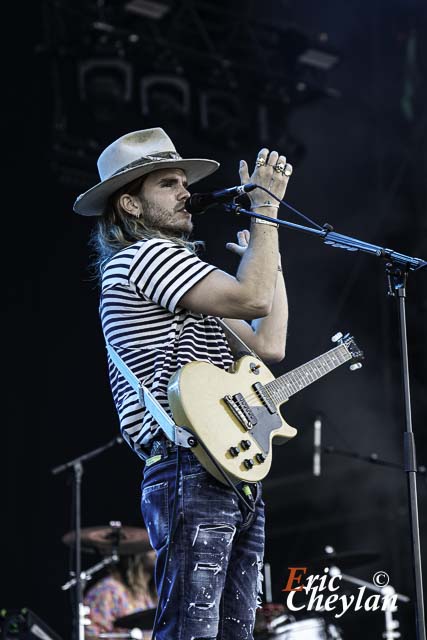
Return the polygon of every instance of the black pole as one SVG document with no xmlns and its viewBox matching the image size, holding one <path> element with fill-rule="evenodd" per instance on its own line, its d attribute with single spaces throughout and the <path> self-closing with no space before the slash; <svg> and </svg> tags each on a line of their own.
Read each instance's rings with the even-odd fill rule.
<svg viewBox="0 0 427 640">
<path fill-rule="evenodd" d="M 407 340 L 406 311 L 405 305 L 406 299 L 406 284 L 407 274 L 397 267 L 392 271 L 392 265 L 388 265 L 397 297 L 399 314 L 399 327 L 402 367 L 402 375 L 404 396 L 405 418 L 406 428 L 403 435 L 404 455 L 404 464 L 407 477 L 410 518 L 411 542 L 416 598 L 416 622 L 417 640 L 426 640 L 426 634 L 423 597 L 423 588 L 419 526 L 418 504 L 417 499 L 417 466 L 415 440 L 412 428 L 412 423 L 410 393 L 409 366 Z"/>
<path fill-rule="evenodd" d="M 76 596 L 74 606 L 74 640 L 84 640 L 83 609 L 83 587 L 81 575 L 81 484 L 83 472 L 83 467 L 81 462 L 77 462 L 73 465 L 74 473 L 75 509 L 75 562 L 76 590 Z"/>
<path fill-rule="evenodd" d="M 101 453 L 117 444 L 121 444 L 123 440 L 119 435 L 104 445 L 56 467 L 51 470 L 52 475 L 56 475 L 68 469 L 73 469 L 74 479 L 74 516 L 75 538 L 75 600 L 73 610 L 74 619 L 73 634 L 74 640 L 84 640 L 84 622 L 83 599 L 83 583 L 81 567 L 81 490 L 83 470 L 83 462 L 91 459 L 97 456 Z"/>
</svg>

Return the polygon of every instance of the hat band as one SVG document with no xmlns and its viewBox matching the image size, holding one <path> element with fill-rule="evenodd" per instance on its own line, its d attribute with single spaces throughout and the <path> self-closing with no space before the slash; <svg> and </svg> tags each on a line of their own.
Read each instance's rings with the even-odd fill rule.
<svg viewBox="0 0 427 640">
<path fill-rule="evenodd" d="M 176 152 L 160 152 L 154 155 L 143 156 L 119 169 L 119 170 L 113 173 L 110 177 L 114 176 L 133 168 L 137 166 L 140 166 L 161 160 L 180 160 L 183 158 Z"/>
</svg>

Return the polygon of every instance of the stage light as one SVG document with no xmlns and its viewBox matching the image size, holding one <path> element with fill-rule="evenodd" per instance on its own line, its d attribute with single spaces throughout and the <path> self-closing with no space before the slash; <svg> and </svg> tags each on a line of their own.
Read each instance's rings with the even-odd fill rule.
<svg viewBox="0 0 427 640">
<path fill-rule="evenodd" d="M 141 108 L 143 116 L 156 116 L 156 118 L 168 118 L 173 120 L 186 119 L 190 116 L 191 106 L 191 96 L 189 83 L 184 77 L 160 74 L 151 74 L 142 78 L 140 85 L 140 92 Z"/>
<path fill-rule="evenodd" d="M 96 121 L 103 123 L 111 122 L 119 117 L 124 117 L 129 108 L 133 92 L 133 73 L 131 65 L 126 60 L 101 58 L 94 58 L 80 62 L 78 69 L 78 89 L 81 102 L 88 103 L 85 112 L 86 117 L 92 115 Z"/>
<path fill-rule="evenodd" d="M 79 63 L 78 72 L 78 87 L 81 100 L 86 101 L 98 93 L 109 93 L 126 102 L 131 101 L 132 91 L 132 66 L 126 61 L 115 58 L 92 58 Z"/>
<path fill-rule="evenodd" d="M 299 55 L 297 59 L 299 63 L 312 67 L 322 71 L 327 71 L 337 64 L 339 59 L 337 55 L 323 51 L 319 49 L 312 48 L 308 48 L 303 52 Z"/>
<path fill-rule="evenodd" d="M 170 11 L 170 7 L 167 3 L 154 0 L 132 0 L 124 5 L 124 8 L 126 12 L 156 20 L 160 20 Z"/>
</svg>

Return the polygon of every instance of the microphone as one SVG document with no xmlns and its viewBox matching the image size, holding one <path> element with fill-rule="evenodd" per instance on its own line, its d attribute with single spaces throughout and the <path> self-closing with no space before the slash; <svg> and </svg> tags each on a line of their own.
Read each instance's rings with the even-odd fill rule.
<svg viewBox="0 0 427 640">
<path fill-rule="evenodd" d="M 246 193 L 255 189 L 257 185 L 253 183 L 249 183 L 221 190 L 217 190 L 209 193 L 194 193 L 186 200 L 185 209 L 192 214 L 201 214 L 209 207 L 219 203 L 228 202 Z"/>
<path fill-rule="evenodd" d="M 314 421 L 314 430 L 313 463 L 313 476 L 320 476 L 321 472 L 321 434 L 322 422 L 321 417 L 318 416 Z"/>
</svg>

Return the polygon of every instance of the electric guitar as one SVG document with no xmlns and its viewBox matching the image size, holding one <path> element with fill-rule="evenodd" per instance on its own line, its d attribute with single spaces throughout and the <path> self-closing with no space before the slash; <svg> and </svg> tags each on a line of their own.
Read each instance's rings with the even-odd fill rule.
<svg viewBox="0 0 427 640">
<path fill-rule="evenodd" d="M 172 376 L 168 385 L 169 404 L 176 424 L 190 429 L 195 437 L 195 445 L 192 450 L 202 465 L 221 482 L 226 483 L 220 472 L 210 458 L 211 455 L 233 482 L 245 481 L 255 482 L 264 478 L 270 470 L 272 459 L 272 440 L 281 445 L 297 435 L 297 430 L 285 422 L 279 409 L 290 397 L 346 362 L 352 361 L 350 369 L 360 368 L 363 353 L 349 334 L 343 336 L 340 332 L 333 339 L 337 346 L 308 362 L 276 378 L 264 363 L 251 355 L 244 356 L 237 361 L 231 371 L 226 371 L 206 362 L 194 361 L 185 365 Z"/>
</svg>

